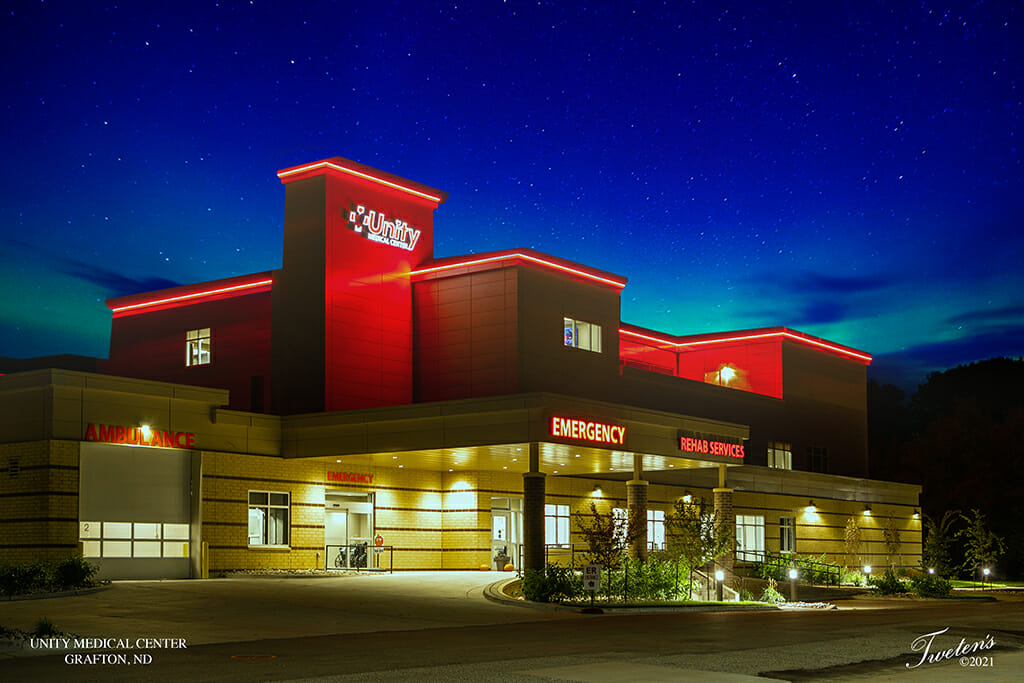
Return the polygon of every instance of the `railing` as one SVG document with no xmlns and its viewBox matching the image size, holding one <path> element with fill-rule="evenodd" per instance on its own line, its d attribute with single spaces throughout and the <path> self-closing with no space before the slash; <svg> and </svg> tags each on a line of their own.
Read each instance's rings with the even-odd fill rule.
<svg viewBox="0 0 1024 683">
<path fill-rule="evenodd" d="M 739 561 L 760 565 L 760 575 L 770 574 L 774 578 L 781 580 L 788 580 L 788 570 L 795 567 L 800 573 L 800 579 L 807 583 L 815 583 L 829 585 L 840 585 L 842 577 L 842 569 L 837 565 L 819 562 L 809 558 L 797 558 L 793 553 L 783 553 L 775 554 L 765 551 L 737 551 L 735 558 Z"/>
<path fill-rule="evenodd" d="M 589 543 L 571 543 L 569 544 L 545 544 L 544 549 L 545 564 L 556 564 L 568 566 L 578 569 L 588 563 Z M 524 548 L 523 544 L 519 544 L 515 566 L 516 574 L 521 577 L 523 573 L 523 558 Z M 651 541 L 648 545 L 648 552 L 652 553 L 663 549 L 660 544 Z"/>
<path fill-rule="evenodd" d="M 393 559 L 394 546 L 372 546 L 365 542 L 356 544 L 342 545 L 326 545 L 326 570 L 386 571 L 393 573 L 394 564 Z M 385 566 L 381 566 L 382 560 L 386 557 Z"/>
</svg>

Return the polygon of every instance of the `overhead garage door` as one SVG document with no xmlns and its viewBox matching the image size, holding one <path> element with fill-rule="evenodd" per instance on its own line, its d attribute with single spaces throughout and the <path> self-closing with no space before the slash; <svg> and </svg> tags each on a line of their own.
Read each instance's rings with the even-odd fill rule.
<svg viewBox="0 0 1024 683">
<path fill-rule="evenodd" d="M 82 443 L 80 453 L 79 525 L 85 559 L 100 564 L 99 577 L 109 579 L 136 578 L 188 578 L 190 574 L 190 556 L 193 551 L 190 544 L 192 451 L 86 443 Z"/>
</svg>

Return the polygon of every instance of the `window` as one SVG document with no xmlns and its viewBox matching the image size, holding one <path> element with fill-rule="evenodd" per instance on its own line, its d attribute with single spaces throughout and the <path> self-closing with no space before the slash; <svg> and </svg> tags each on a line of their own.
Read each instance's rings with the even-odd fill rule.
<svg viewBox="0 0 1024 683">
<path fill-rule="evenodd" d="M 186 332 L 186 354 L 185 363 L 186 367 L 190 367 L 210 364 L 211 360 L 211 328 L 204 328 Z"/>
<path fill-rule="evenodd" d="M 647 512 L 647 540 L 649 548 L 661 550 L 665 549 L 665 512 L 658 510 L 649 510 Z"/>
<path fill-rule="evenodd" d="M 828 471 L 828 449 L 824 447 L 812 447 L 807 448 L 809 471 L 825 473 Z"/>
<path fill-rule="evenodd" d="M 83 556 L 87 558 L 189 558 L 189 525 L 184 523 L 148 523 L 87 521 L 79 523 L 79 537 L 82 544 Z"/>
<path fill-rule="evenodd" d="M 796 517 L 783 517 L 779 519 L 780 535 L 780 552 L 785 553 L 790 553 L 795 552 L 796 528 Z"/>
<path fill-rule="evenodd" d="M 570 542 L 569 505 L 559 505 L 545 504 L 545 543 L 549 545 L 568 545 Z"/>
<path fill-rule="evenodd" d="M 248 545 L 253 546 L 285 546 L 289 544 L 289 528 L 290 494 L 278 492 L 250 491 L 248 495 Z"/>
<path fill-rule="evenodd" d="M 768 455 L 768 466 L 771 468 L 785 469 L 789 470 L 792 469 L 792 453 L 790 443 L 774 442 L 769 442 L 767 451 Z"/>
<path fill-rule="evenodd" d="M 764 558 L 765 550 L 764 517 L 755 515 L 736 515 L 736 559 L 743 561 L 758 561 Z"/>
<path fill-rule="evenodd" d="M 598 353 L 602 352 L 601 338 L 602 330 L 600 325 L 564 317 L 563 321 L 564 335 L 564 345 Z"/>
</svg>

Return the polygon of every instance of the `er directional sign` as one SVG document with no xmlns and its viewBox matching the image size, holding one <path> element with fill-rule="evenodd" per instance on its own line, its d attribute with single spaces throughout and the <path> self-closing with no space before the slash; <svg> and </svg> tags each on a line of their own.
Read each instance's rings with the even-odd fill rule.
<svg viewBox="0 0 1024 683">
<path fill-rule="evenodd" d="M 583 566 L 583 584 L 585 590 L 594 591 L 599 591 L 601 588 L 601 568 L 599 565 L 589 564 Z"/>
</svg>

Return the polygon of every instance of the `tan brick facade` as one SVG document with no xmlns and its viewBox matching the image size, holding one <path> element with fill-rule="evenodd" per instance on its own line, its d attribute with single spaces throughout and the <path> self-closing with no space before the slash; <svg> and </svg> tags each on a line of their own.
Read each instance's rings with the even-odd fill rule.
<svg viewBox="0 0 1024 683">
<path fill-rule="evenodd" d="M 64 556 L 78 551 L 78 488 L 79 442 L 47 440 L 17 443 L 0 444 L 0 554 L 9 561 L 17 562 Z"/>
</svg>

